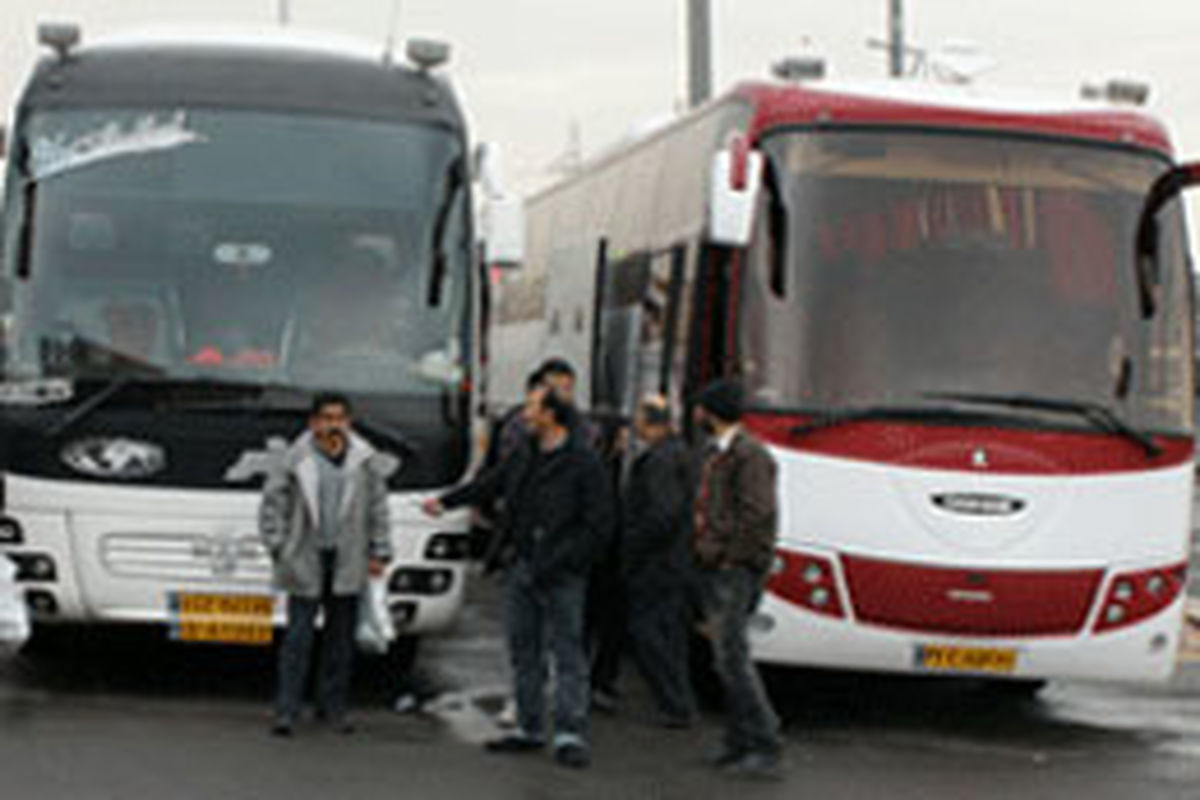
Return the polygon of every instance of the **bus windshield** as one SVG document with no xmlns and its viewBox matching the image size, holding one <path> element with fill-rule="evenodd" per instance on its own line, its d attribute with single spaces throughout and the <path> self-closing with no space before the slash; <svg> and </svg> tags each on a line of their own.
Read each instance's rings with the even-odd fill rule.
<svg viewBox="0 0 1200 800">
<path fill-rule="evenodd" d="M 1191 336 L 1183 222 L 1178 205 L 1164 213 L 1163 301 L 1157 315 L 1147 322 L 1138 311 L 1132 240 L 1145 193 L 1166 162 L 1131 150 L 1025 138 L 938 132 L 790 132 L 771 134 L 762 144 L 769 161 L 767 188 L 743 287 L 740 332 L 742 366 L 756 407 L 803 411 L 920 405 L 953 396 L 1036 398 L 1104 406 L 1145 430 L 1191 435 Z M 1072 426 L 1071 416 L 1047 414 L 1048 424 Z"/>
<path fill-rule="evenodd" d="M 8 261 L 12 306 L 5 357 L 5 379 L 115 379 L 127 374 L 257 384 L 433 396 L 463 382 L 467 347 L 470 261 L 466 175 L 461 139 L 449 129 L 341 118 L 215 109 L 109 109 L 36 111 L 27 119 L 20 134 L 8 219 Z"/>
</svg>

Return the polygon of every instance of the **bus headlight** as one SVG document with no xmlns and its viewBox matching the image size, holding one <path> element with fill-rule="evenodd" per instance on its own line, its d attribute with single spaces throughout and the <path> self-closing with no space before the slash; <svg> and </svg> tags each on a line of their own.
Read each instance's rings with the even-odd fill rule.
<svg viewBox="0 0 1200 800">
<path fill-rule="evenodd" d="M 5 545 L 18 545 L 24 543 L 24 536 L 22 527 L 18 521 L 10 517 L 0 517 L 0 544 Z"/>
<path fill-rule="evenodd" d="M 389 580 L 389 591 L 393 594 L 424 595 L 437 595 L 444 594 L 452 588 L 454 581 L 454 573 L 448 569 L 434 569 L 406 567 L 395 570 Z"/>
<path fill-rule="evenodd" d="M 432 561 L 460 561 L 467 560 L 470 556 L 470 541 L 468 536 L 464 534 L 444 533 L 438 533 L 430 538 L 425 549 L 425 558 Z"/>
<path fill-rule="evenodd" d="M 846 617 L 840 589 L 836 581 L 834 564 L 830 559 L 812 554 L 797 552 L 779 548 L 776 552 L 776 566 L 768 582 L 768 589 L 778 597 L 817 614 L 839 618 Z"/>
<path fill-rule="evenodd" d="M 13 561 L 17 568 L 16 580 L 20 582 L 54 582 L 57 577 L 57 570 L 55 562 L 50 556 L 43 554 L 9 554 L 9 558 Z"/>
<path fill-rule="evenodd" d="M 1186 564 L 1179 564 L 1116 575 L 1112 580 L 1094 629 L 1097 634 L 1136 624 L 1160 612 L 1175 602 L 1183 591 L 1186 583 Z"/>
</svg>

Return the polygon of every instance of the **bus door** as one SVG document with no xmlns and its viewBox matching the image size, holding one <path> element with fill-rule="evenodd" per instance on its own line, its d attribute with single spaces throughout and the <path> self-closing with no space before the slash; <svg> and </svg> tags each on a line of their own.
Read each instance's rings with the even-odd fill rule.
<svg viewBox="0 0 1200 800">
<path fill-rule="evenodd" d="M 593 353 L 592 408 L 598 416 L 616 425 L 629 420 L 639 396 L 649 392 L 662 393 L 678 401 L 681 391 L 682 360 L 678 334 L 684 315 L 681 301 L 684 295 L 685 247 L 679 247 L 602 264 L 598 281 L 595 340 Z"/>
</svg>

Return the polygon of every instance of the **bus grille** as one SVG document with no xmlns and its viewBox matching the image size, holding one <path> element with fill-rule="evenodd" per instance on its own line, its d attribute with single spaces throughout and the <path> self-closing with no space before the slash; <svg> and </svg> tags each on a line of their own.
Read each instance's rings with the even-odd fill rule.
<svg viewBox="0 0 1200 800">
<path fill-rule="evenodd" d="M 262 583 L 270 579 L 271 563 L 265 550 L 256 536 L 217 536 L 198 534 L 113 533 L 101 537 L 100 554 L 103 565 L 110 574 L 119 577 L 193 581 L 249 582 Z"/>
<path fill-rule="evenodd" d="M 852 606 L 858 621 L 868 624 L 917 632 L 987 637 L 1069 636 L 1083 630 L 1103 576 L 1102 570 L 1051 571 L 942 568 L 845 556 L 841 557 Z"/>
</svg>

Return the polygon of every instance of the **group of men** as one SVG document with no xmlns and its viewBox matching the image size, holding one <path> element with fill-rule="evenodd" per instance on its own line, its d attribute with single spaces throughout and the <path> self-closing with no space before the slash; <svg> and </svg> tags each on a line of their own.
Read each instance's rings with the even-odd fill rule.
<svg viewBox="0 0 1200 800">
<path fill-rule="evenodd" d="M 700 454 L 687 446 L 677 432 L 667 399 L 651 395 L 638 402 L 631 436 L 618 448 L 607 447 L 598 426 L 581 415 L 574 403 L 574 370 L 555 358 L 530 375 L 525 403 L 499 424 L 489 459 L 469 483 L 423 503 L 431 517 L 462 506 L 487 510 L 495 525 L 487 562 L 506 574 L 506 634 L 514 681 L 515 731 L 487 743 L 490 753 L 527 753 L 552 748 L 557 763 L 578 769 L 590 765 L 589 718 L 593 703 L 610 698 L 618 652 L 626 646 L 649 685 L 666 727 L 690 728 L 697 712 L 689 675 L 689 637 L 697 629 L 709 639 L 715 668 L 724 688 L 727 721 L 724 745 L 711 759 L 714 766 L 737 776 L 777 777 L 781 762 L 780 726 L 750 656 L 746 627 L 762 593 L 773 558 L 777 524 L 775 463 L 766 449 L 741 426 L 742 395 L 738 384 L 722 380 L 709 385 L 695 398 L 695 421 L 707 440 Z M 325 630 L 316 712 L 341 730 L 351 729 L 345 714 L 357 600 L 369 576 L 384 572 L 389 555 L 386 512 L 387 458 L 352 431 L 348 400 L 332 394 L 315 400 L 308 432 L 297 441 L 265 487 L 260 524 L 275 565 L 277 587 L 288 594 L 288 628 L 281 649 L 274 733 L 292 734 L 308 669 L 316 608 L 324 607 Z M 588 639 L 601 641 L 594 672 Z M 552 709 L 547 708 L 548 687 L 553 686 Z"/>
</svg>

